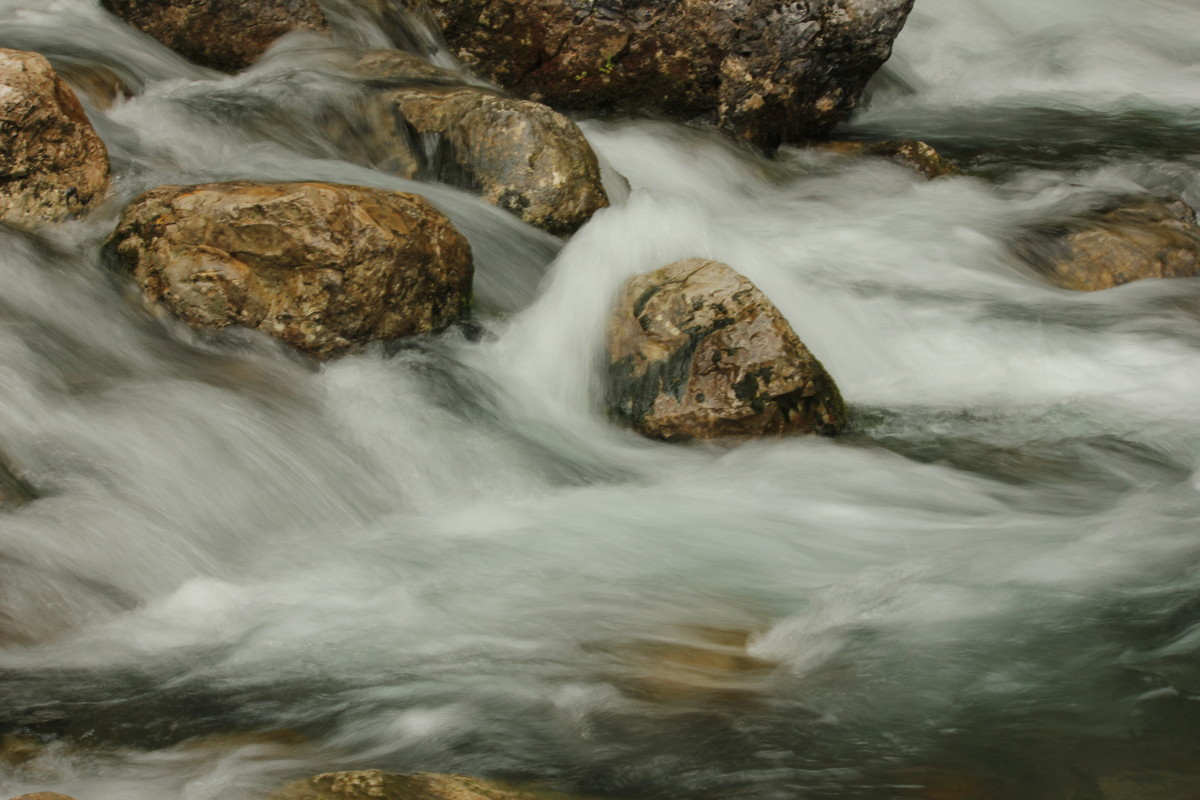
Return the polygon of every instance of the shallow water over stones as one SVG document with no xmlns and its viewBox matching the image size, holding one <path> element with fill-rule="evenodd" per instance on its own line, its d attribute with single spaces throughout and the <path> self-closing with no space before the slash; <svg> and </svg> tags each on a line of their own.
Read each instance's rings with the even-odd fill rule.
<svg viewBox="0 0 1200 800">
<path fill-rule="evenodd" d="M 0 787 L 8 795 L 51 789 L 83 800 L 250 799 L 319 773 L 366 769 L 457 774 L 539 783 L 577 794 L 625 798 L 1103 798 L 1193 798 L 1197 789 L 1200 519 L 1200 280 L 1146 280 L 1087 294 L 1054 287 L 1026 268 L 1014 248 L 1043 221 L 1134 194 L 1173 195 L 1200 206 L 1196 9 L 1181 0 L 980 3 L 919 0 L 889 68 L 845 133 L 847 138 L 920 138 L 962 164 L 962 174 L 930 181 L 899 164 L 789 147 L 767 161 L 710 132 L 644 120 L 581 121 L 608 175 L 611 204 L 564 242 L 465 192 L 357 166 L 329 140 L 316 115 L 354 106 L 345 53 L 306 33 L 287 38 L 239 76 L 192 66 L 85 0 L 0 0 L 0 45 L 41 51 L 66 74 L 116 73 L 133 96 L 83 101 L 113 160 L 113 198 L 90 214 L 37 235 L 0 228 L 0 447 L 35 498 L 0 517 Z M 474 317 L 444 333 L 318 365 L 255 332 L 208 337 L 149 315 L 99 255 L 126 202 L 154 186 L 231 180 L 334 182 L 422 193 L 469 238 L 476 265 Z M 838 383 L 851 415 L 842 436 L 676 446 L 642 439 L 604 414 L 604 335 L 612 300 L 626 279 L 691 256 L 727 262 L 764 292 Z M 335 35 L 378 48 L 389 38 L 348 2 L 326 4 Z"/>
</svg>

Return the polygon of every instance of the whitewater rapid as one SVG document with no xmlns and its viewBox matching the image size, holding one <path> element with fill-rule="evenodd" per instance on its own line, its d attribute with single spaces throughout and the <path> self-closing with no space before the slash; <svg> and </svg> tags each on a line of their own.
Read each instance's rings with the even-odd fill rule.
<svg viewBox="0 0 1200 800">
<path fill-rule="evenodd" d="M 1008 798 L 1117 797 L 1127 774 L 1184 774 L 1200 737 L 1197 715 L 1200 565 L 1200 280 L 1147 281 L 1087 295 L 1050 287 L 1024 268 L 1009 249 L 1024 228 L 1049 214 L 1129 191 L 1176 194 L 1200 207 L 1200 10 L 1186 0 L 921 1 L 846 135 L 923 137 L 963 163 L 965 175 L 928 182 L 897 165 L 786 148 L 773 161 L 742 151 L 711 132 L 643 120 L 585 120 L 581 126 L 608 169 L 614 203 L 565 244 L 454 188 L 413 183 L 349 163 L 310 123 L 344 101 L 352 84 L 321 39 L 293 36 L 247 72 L 231 78 L 191 65 L 82 0 L 0 0 L 0 46 L 42 51 L 60 68 L 109 68 L 136 92 L 108 106 L 83 96 L 113 158 L 117 197 L 88 217 L 36 237 L 0 229 L 0 446 L 43 496 L 0 520 L 0 621 L 23 635 L 0 651 L 0 733 L 35 733 L 47 744 L 31 762 L 0 768 L 0 793 L 54 789 L 85 800 L 257 798 L 286 779 L 346 768 L 440 771 L 546 780 L 568 790 L 628 798 L 892 798 L 943 777 Z M 148 316 L 98 253 L 124 202 L 153 185 L 233 179 L 334 181 L 425 193 L 469 237 L 477 260 L 476 313 L 469 327 L 317 366 L 254 334 L 205 337 Z M 694 255 L 727 261 L 766 292 L 837 381 L 853 412 L 852 431 L 839 439 L 797 438 L 732 446 L 665 446 L 614 426 L 602 411 L 603 324 L 616 289 L 628 276 Z M 692 686 L 660 652 L 725 652 L 730 635 L 755 668 L 730 671 L 723 687 Z M 387 40 L 346 2 L 332 9 L 343 42 L 382 47 Z"/>
</svg>

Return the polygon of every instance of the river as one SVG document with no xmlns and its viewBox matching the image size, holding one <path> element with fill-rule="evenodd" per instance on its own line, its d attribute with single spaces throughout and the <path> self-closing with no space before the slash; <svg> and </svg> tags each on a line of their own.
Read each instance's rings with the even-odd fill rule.
<svg viewBox="0 0 1200 800">
<path fill-rule="evenodd" d="M 565 244 L 453 188 L 416 184 L 348 163 L 318 133 L 314 121 L 347 93 L 333 56 L 319 39 L 297 36 L 233 78 L 191 65 L 83 0 L 0 0 L 0 46 L 41 51 L 61 70 L 116 75 L 136 93 L 109 106 L 89 97 L 88 110 L 113 158 L 117 198 L 86 218 L 35 236 L 0 230 L 0 444 L 42 497 L 0 518 L 0 626 L 13 634 L 0 652 L 0 731 L 38 739 L 32 759 L 0 768 L 0 794 L 52 789 L 86 800 L 255 799 L 285 780 L 338 769 L 426 770 L 543 781 L 569 791 L 616 798 L 1170 800 L 1199 797 L 1200 704 L 1200 280 L 1145 281 L 1098 293 L 1071 293 L 1043 283 L 1010 254 L 1023 229 L 1047 216 L 1130 190 L 1177 194 L 1200 207 L 1200 7 L 1190 0 L 921 0 L 844 136 L 924 138 L 964 166 L 964 175 L 926 182 L 898 165 L 787 148 L 767 161 L 702 130 L 647 120 L 584 120 L 593 148 L 630 186 L 611 182 L 614 203 Z M 124 203 L 153 185 L 235 179 L 335 181 L 426 193 L 472 241 L 477 270 L 475 319 L 449 333 L 316 366 L 255 334 L 206 338 L 148 316 L 99 252 Z M 601 410 L 604 319 L 625 277 L 695 255 L 727 261 L 767 293 L 838 382 L 852 410 L 852 430 L 836 439 L 802 437 L 729 446 L 671 446 L 614 427 Z M 386 40 L 347 4 L 330 4 L 342 40 L 377 47 Z"/>
</svg>

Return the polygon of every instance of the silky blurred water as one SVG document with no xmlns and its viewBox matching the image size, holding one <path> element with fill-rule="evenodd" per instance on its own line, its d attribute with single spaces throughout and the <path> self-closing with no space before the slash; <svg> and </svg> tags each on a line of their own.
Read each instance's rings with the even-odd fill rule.
<svg viewBox="0 0 1200 800">
<path fill-rule="evenodd" d="M 82 0 L 0 0 L 0 46 L 40 51 L 68 75 L 116 74 L 131 96 L 109 99 L 76 84 L 114 160 L 117 196 L 88 217 L 35 235 L 0 229 L 0 446 L 41 497 L 0 518 L 0 728 L 44 743 L 31 760 L 0 765 L 0 793 L 52 789 L 86 800 L 254 798 L 290 778 L 349 768 L 442 771 L 543 781 L 574 792 L 625 798 L 1194 798 L 1200 734 L 1200 536 L 1200 280 L 1149 281 L 1086 295 L 1044 285 L 1009 250 L 1027 226 L 1117 193 L 1174 193 L 1200 205 L 1200 10 L 1189 0 L 922 0 L 845 136 L 920 136 L 962 160 L 964 175 L 927 182 L 897 165 L 786 148 L 769 162 L 702 130 L 632 119 L 582 122 L 598 155 L 630 184 L 610 186 L 616 202 L 564 244 L 449 186 L 411 183 L 349 162 L 315 121 L 352 113 L 356 87 L 339 46 L 386 46 L 389 37 L 349 2 L 330 4 L 338 47 L 311 35 L 286 38 L 256 67 L 232 78 L 191 65 Z M 325 180 L 422 192 L 470 238 L 478 266 L 474 320 L 447 333 L 317 366 L 254 333 L 203 336 L 149 316 L 99 253 L 124 203 L 149 186 L 230 179 Z M 728 261 L 766 292 L 835 377 L 852 409 L 853 429 L 838 439 L 797 438 L 730 446 L 669 446 L 615 427 L 600 409 L 604 318 L 624 278 L 692 255 Z"/>
</svg>

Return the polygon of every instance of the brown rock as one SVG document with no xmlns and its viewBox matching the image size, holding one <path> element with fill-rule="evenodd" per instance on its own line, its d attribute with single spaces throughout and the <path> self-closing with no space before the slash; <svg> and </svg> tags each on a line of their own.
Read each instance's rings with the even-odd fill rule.
<svg viewBox="0 0 1200 800">
<path fill-rule="evenodd" d="M 253 64 L 278 37 L 296 30 L 324 31 L 329 26 L 316 0 L 101 0 L 102 6 L 134 27 L 146 33 L 195 63 L 226 72 L 237 72 Z"/>
<path fill-rule="evenodd" d="M 430 773 L 391 773 L 378 770 L 364 770 L 351 772 L 327 773 L 289 784 L 272 794 L 270 800 L 571 800 L 570 796 L 551 790 L 457 775 Z"/>
<path fill-rule="evenodd" d="M 615 677 L 616 684 L 628 695 L 641 701 L 676 707 L 696 707 L 743 706 L 759 700 L 767 690 L 766 681 L 776 664 L 749 655 L 747 648 L 750 636 L 748 631 L 694 627 L 673 636 L 618 644 L 614 652 L 624 668 Z"/>
<path fill-rule="evenodd" d="M 95 132 L 75 95 L 56 74 L 46 59 L 35 53 L 0 49 L 0 221 L 26 226 L 59 221 L 80 214 L 106 193 L 110 178 L 107 150 Z"/>
<path fill-rule="evenodd" d="M 710 122 L 738 138 L 770 150 L 782 142 L 822 137 L 854 107 L 868 79 L 890 55 L 892 43 L 906 19 L 914 0 L 815 0 L 803 3 L 779 3 L 772 0 L 687 0 L 431 0 L 445 38 L 462 62 L 481 76 L 519 96 L 543 102 L 559 110 L 592 113 L 654 112 L 680 119 Z M 405 0 L 412 7 L 420 6 L 419 0 Z"/>
<path fill-rule="evenodd" d="M 15 800 L 75 800 L 72 797 L 65 795 L 52 792 L 38 792 L 23 795 L 12 799 Z"/>
<path fill-rule="evenodd" d="M 775 306 L 749 281 L 727 265 L 704 259 L 688 259 L 626 281 L 608 325 L 609 409 L 648 437 L 671 440 L 778 435 L 792 432 L 834 434 L 846 424 L 846 409 L 835 384 L 819 361 L 804 346 Z"/>
<path fill-rule="evenodd" d="M 319 358 L 329 358 L 363 343 L 441 329 L 459 316 L 468 303 L 473 273 L 469 245 L 445 217 L 420 196 L 354 186 L 313 183 L 271 185 L 237 182 L 184 187 L 166 186 L 150 191 L 131 203 L 109 241 L 109 249 L 133 275 L 151 307 L 165 309 L 194 327 L 214 329 L 237 325 L 261 330 Z"/>
<path fill-rule="evenodd" d="M 484 200 L 505 209 L 533 225 L 559 235 L 576 231 L 595 211 L 608 205 L 597 158 L 576 124 L 542 104 L 503 97 L 483 88 L 463 85 L 461 77 L 410 54 L 397 51 L 371 51 L 357 61 L 351 71 L 367 81 L 367 99 L 355 119 L 340 123 L 332 138 L 347 158 L 412 179 L 438 180 L 480 193 Z M 437 141 L 436 147 L 418 146 L 418 137 Z"/>
<path fill-rule="evenodd" d="M 579 128 L 567 118 L 538 103 L 501 97 L 475 88 L 465 87 L 456 89 L 410 89 L 397 91 L 388 96 L 402 119 L 418 134 L 438 134 L 463 183 L 477 185 L 484 200 L 516 215 L 529 224 L 559 235 L 575 231 L 609 201 L 601 182 L 598 161 Z"/>
<path fill-rule="evenodd" d="M 1191 277 L 1200 276 L 1200 232 L 1194 211 L 1178 197 L 1161 198 L 1141 196 L 1119 200 L 1082 218 L 1045 226 L 1035 231 L 1018 246 L 1017 253 L 1052 283 L 1067 289 L 1090 291 L 1105 289 L 1140 279 Z"/>
<path fill-rule="evenodd" d="M 8 464 L 7 458 L 0 452 L 0 508 L 6 508 L 20 505 L 33 499 L 35 495 L 32 489 Z"/>
<path fill-rule="evenodd" d="M 920 141 L 909 139 L 897 139 L 875 142 L 847 141 L 834 141 L 809 145 L 814 148 L 854 157 L 860 156 L 885 158 L 912 169 L 928 179 L 958 174 L 958 170 L 954 163 L 940 155 L 932 146 Z"/>
</svg>

